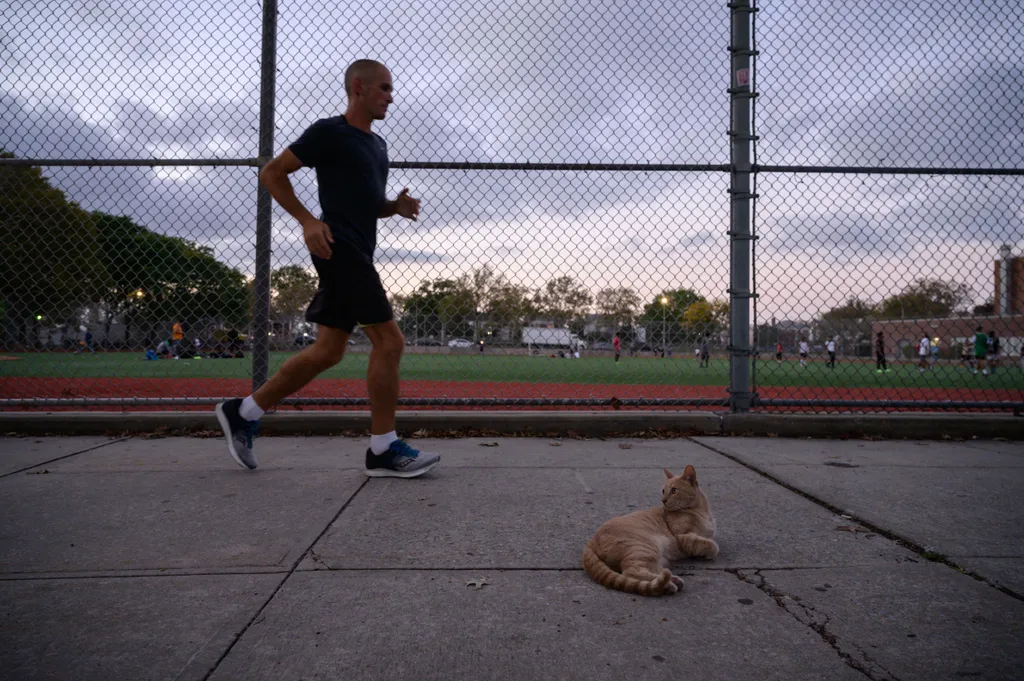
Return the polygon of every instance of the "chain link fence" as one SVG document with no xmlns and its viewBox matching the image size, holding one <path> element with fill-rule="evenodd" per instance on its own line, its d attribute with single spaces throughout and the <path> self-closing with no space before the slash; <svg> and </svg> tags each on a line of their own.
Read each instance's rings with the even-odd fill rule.
<svg viewBox="0 0 1024 681">
<path fill-rule="evenodd" d="M 790 409 L 1011 408 L 1022 404 L 1024 316 L 1022 89 L 1020 11 L 1014 4 L 823 8 L 808 2 L 756 10 L 746 2 L 696 7 L 668 2 L 629 6 L 597 0 L 557 7 L 525 0 L 433 5 L 377 1 L 360 7 L 307 2 L 127 3 L 68 3 L 54 10 L 18 0 L 3 9 L 0 88 L 0 344 L 0 407 L 205 408 L 220 398 L 246 393 L 317 336 L 302 314 L 317 284 L 298 225 L 258 188 L 257 169 L 316 120 L 345 110 L 344 70 L 356 58 L 378 58 L 395 74 L 395 105 L 376 129 L 390 144 L 389 197 L 408 187 L 424 206 L 419 221 L 381 220 L 377 264 L 406 341 L 401 400 L 405 406 L 603 407 L 614 406 Z M 357 329 L 344 360 L 285 404 L 365 407 L 368 340 Z M 298 196 L 315 214 L 319 208 L 313 171 L 292 176 Z M 984 362 L 970 355 L 979 323 L 987 339 Z M 886 366 L 875 361 L 875 339 L 881 330 Z M 926 363 L 917 353 L 929 337 Z"/>
<path fill-rule="evenodd" d="M 1024 16 L 1019 2 L 938 2 L 767 5 L 757 16 L 759 95 L 756 109 L 758 180 L 755 270 L 757 281 L 755 374 L 760 405 L 796 408 L 918 408 L 939 405 L 964 409 L 1019 405 L 1024 391 L 1024 171 L 1024 64 L 1021 59 L 1024 39 L 1014 28 Z"/>
</svg>

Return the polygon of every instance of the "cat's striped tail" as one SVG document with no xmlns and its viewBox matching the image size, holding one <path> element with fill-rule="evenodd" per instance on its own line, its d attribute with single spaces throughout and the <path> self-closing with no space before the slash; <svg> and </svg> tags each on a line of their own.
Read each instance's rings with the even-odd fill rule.
<svg viewBox="0 0 1024 681">
<path fill-rule="evenodd" d="M 583 558 L 583 566 L 588 575 L 602 586 L 630 593 L 646 596 L 655 596 L 664 594 L 672 576 L 668 569 L 663 569 L 658 578 L 652 580 L 644 581 L 615 572 L 604 563 L 588 543 L 584 549 Z"/>
</svg>

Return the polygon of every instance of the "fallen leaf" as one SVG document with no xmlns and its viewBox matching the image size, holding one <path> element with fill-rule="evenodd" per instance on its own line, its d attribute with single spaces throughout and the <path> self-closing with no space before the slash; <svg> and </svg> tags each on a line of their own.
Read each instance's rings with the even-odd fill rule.
<svg viewBox="0 0 1024 681">
<path fill-rule="evenodd" d="M 413 433 L 413 437 L 425 437 L 428 435 L 428 431 L 425 429 L 419 429 Z"/>
<path fill-rule="evenodd" d="M 558 447 L 562 446 L 562 443 L 557 441 L 553 441 L 549 442 L 549 445 L 554 447 Z"/>
<path fill-rule="evenodd" d="M 852 519 L 852 516 L 844 514 L 842 514 L 841 517 L 845 519 Z"/>
<path fill-rule="evenodd" d="M 477 579 L 466 582 L 466 587 L 471 587 L 475 590 L 480 590 L 485 585 L 491 584 L 482 577 Z"/>
<path fill-rule="evenodd" d="M 479 443 L 480 446 L 489 447 L 495 447 L 499 446 L 499 442 L 482 442 L 484 443 Z"/>
<path fill-rule="evenodd" d="M 617 446 L 621 449 L 630 449 L 632 448 L 632 444 L 626 443 L 621 443 Z"/>
</svg>

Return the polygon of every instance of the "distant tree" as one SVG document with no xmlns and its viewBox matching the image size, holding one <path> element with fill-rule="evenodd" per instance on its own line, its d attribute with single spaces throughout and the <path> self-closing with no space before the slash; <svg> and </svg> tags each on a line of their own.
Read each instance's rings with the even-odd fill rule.
<svg viewBox="0 0 1024 681">
<path fill-rule="evenodd" d="M 844 304 L 831 309 L 823 313 L 820 321 L 815 323 L 816 336 L 836 339 L 839 343 L 840 352 L 871 355 L 871 323 L 878 315 L 878 306 L 863 300 L 856 296 L 850 296 Z"/>
<path fill-rule="evenodd" d="M 585 323 L 585 317 L 593 301 L 592 293 L 569 276 L 560 276 L 548 281 L 545 286 L 538 294 L 536 299 L 537 305 L 542 314 L 550 318 L 557 327 L 568 326 L 580 334 Z"/>
<path fill-rule="evenodd" d="M 108 320 L 114 316 L 122 319 L 129 333 L 133 324 L 143 324 L 158 335 L 170 329 L 162 328 L 171 322 L 178 321 L 188 326 L 204 319 L 216 319 L 222 325 L 247 326 L 249 315 L 250 284 L 242 273 L 216 259 L 211 248 L 199 245 L 181 238 L 161 235 L 133 222 L 130 217 L 93 213 L 97 228 L 102 261 L 108 274 L 109 285 L 101 296 L 101 302 L 108 312 Z"/>
<path fill-rule="evenodd" d="M 971 298 L 971 288 L 964 284 L 933 279 L 922 278 L 913 283 L 900 293 L 884 299 L 879 307 L 879 316 L 885 318 L 933 318 L 949 316 L 954 310 L 963 307 Z"/>
<path fill-rule="evenodd" d="M 318 283 L 318 277 L 306 268 L 298 265 L 287 265 L 279 268 L 271 272 L 271 314 L 275 321 L 287 327 L 289 331 L 293 330 L 295 324 L 303 318 L 304 313 L 317 289 Z"/>
<path fill-rule="evenodd" d="M 725 301 L 711 301 L 701 300 L 693 303 L 687 307 L 682 316 L 682 324 L 687 339 L 695 339 L 707 334 L 713 337 L 717 337 L 720 331 L 728 326 L 729 303 Z"/>
<path fill-rule="evenodd" d="M 685 329 L 682 320 L 684 312 L 695 302 L 706 302 L 705 298 L 691 289 L 676 289 L 663 291 L 644 307 L 638 323 L 648 329 L 647 342 L 658 345 L 663 343 L 674 344 L 692 342 L 691 334 Z M 661 302 L 664 297 L 666 303 Z"/>
<path fill-rule="evenodd" d="M 639 295 L 632 289 L 625 287 L 603 289 L 597 294 L 595 305 L 597 313 L 603 316 L 613 329 L 618 330 L 621 326 L 629 325 L 637 315 L 641 301 Z"/>
<path fill-rule="evenodd" d="M 34 327 L 64 324 L 82 308 L 96 301 L 108 284 L 107 273 L 101 261 L 95 219 L 51 184 L 38 167 L 4 166 L 0 168 L 0 294 L 8 319 L 18 330 L 18 342 L 35 346 Z M 13 158 L 12 154 L 0 151 L 0 157 Z"/>
<path fill-rule="evenodd" d="M 521 329 L 530 318 L 538 314 L 538 309 L 534 302 L 535 294 L 529 287 L 505 282 L 494 288 L 487 305 L 486 311 L 493 324 L 499 329 L 503 328 L 508 329 L 510 341 L 514 343 L 521 340 Z"/>
</svg>

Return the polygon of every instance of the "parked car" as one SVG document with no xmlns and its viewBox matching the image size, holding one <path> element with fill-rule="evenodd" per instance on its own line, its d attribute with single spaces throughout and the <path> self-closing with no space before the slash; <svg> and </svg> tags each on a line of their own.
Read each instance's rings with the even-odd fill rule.
<svg viewBox="0 0 1024 681">
<path fill-rule="evenodd" d="M 473 343 L 467 339 L 463 338 L 453 338 L 448 341 L 448 346 L 452 348 L 468 348 L 473 347 Z"/>
<path fill-rule="evenodd" d="M 316 340 L 316 336 L 312 334 L 307 333 L 303 333 L 303 334 L 296 336 L 294 343 L 297 346 L 305 346 L 312 345 Z"/>
<path fill-rule="evenodd" d="M 418 346 L 443 346 L 443 343 L 441 341 L 434 338 L 417 338 L 414 342 L 408 341 L 411 345 Z"/>
</svg>

